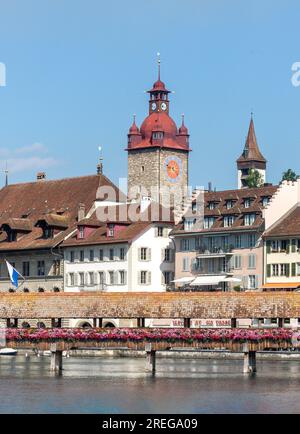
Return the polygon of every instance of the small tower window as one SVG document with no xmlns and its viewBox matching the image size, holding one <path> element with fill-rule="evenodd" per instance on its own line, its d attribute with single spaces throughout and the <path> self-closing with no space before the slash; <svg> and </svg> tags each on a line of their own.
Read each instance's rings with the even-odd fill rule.
<svg viewBox="0 0 300 434">
<path fill-rule="evenodd" d="M 152 138 L 157 140 L 159 139 L 163 139 L 163 132 L 153 132 Z"/>
<path fill-rule="evenodd" d="M 141 167 L 141 173 L 144 173 L 145 169 L 145 167 L 143 164 Z"/>
</svg>

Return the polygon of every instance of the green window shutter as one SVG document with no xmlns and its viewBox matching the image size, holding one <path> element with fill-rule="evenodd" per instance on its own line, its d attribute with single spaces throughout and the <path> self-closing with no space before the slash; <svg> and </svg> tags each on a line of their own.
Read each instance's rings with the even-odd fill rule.
<svg viewBox="0 0 300 434">
<path fill-rule="evenodd" d="M 294 254 L 296 251 L 296 239 L 293 239 L 292 242 L 292 248 L 291 250 Z"/>
<path fill-rule="evenodd" d="M 291 274 L 292 276 L 296 276 L 296 263 L 292 263 L 291 266 Z"/>
<path fill-rule="evenodd" d="M 270 277 L 271 275 L 271 266 L 269 263 L 267 266 L 267 277 Z"/>
<path fill-rule="evenodd" d="M 286 264 L 286 275 L 285 273 L 286 277 L 289 277 L 290 273 L 290 264 Z"/>
<path fill-rule="evenodd" d="M 287 240 L 286 247 L 287 245 L 286 252 L 286 253 L 290 253 L 290 240 Z"/>
<path fill-rule="evenodd" d="M 266 245 L 266 249 L 267 253 L 270 253 L 271 251 L 271 241 L 269 240 L 267 240 Z"/>
</svg>

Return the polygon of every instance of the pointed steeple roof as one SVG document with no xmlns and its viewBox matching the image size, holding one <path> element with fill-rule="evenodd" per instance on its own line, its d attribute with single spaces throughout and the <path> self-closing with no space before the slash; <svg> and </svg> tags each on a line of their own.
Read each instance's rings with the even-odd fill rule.
<svg viewBox="0 0 300 434">
<path fill-rule="evenodd" d="M 264 163 L 266 163 L 266 159 L 265 159 L 260 151 L 257 141 L 255 133 L 254 124 L 253 119 L 251 114 L 251 118 L 248 133 L 246 140 L 246 141 L 242 155 L 238 158 L 237 162 L 256 161 Z"/>
</svg>

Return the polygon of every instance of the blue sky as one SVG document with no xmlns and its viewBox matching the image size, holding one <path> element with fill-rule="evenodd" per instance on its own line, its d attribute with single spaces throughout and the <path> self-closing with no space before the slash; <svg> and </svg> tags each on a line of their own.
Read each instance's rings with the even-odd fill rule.
<svg viewBox="0 0 300 434">
<path fill-rule="evenodd" d="M 115 182 L 127 173 L 126 139 L 133 113 L 137 113 L 137 123 L 141 123 L 147 113 L 148 99 L 144 92 L 156 80 L 156 52 L 161 52 L 162 78 L 175 93 L 171 95 L 171 115 L 178 124 L 184 111 L 193 150 L 190 157 L 190 184 L 195 185 L 206 185 L 209 180 L 219 189 L 236 187 L 236 159 L 242 151 L 252 109 L 259 145 L 268 162 L 268 181 L 275 183 L 280 179 L 282 171 L 290 167 L 300 174 L 300 87 L 291 86 L 292 64 L 300 60 L 299 28 L 300 16 L 300 5 L 298 1 L 182 0 L 29 0 L 0 0 L 0 61 L 6 65 L 7 87 L 0 87 L 0 170 L 4 170 L 6 159 L 9 164 L 11 182 L 34 180 L 38 171 L 46 171 L 48 179 L 95 173 L 98 156 L 98 146 L 102 144 L 104 156 L 104 172 Z"/>
</svg>

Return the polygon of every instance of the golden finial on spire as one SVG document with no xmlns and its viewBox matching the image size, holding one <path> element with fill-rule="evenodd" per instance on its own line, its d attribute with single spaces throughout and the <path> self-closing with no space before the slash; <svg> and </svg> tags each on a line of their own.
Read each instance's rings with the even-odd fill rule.
<svg viewBox="0 0 300 434">
<path fill-rule="evenodd" d="M 160 80 L 160 62 L 161 64 L 160 56 L 160 52 L 157 52 L 157 56 L 158 70 L 158 80 Z"/>
</svg>

